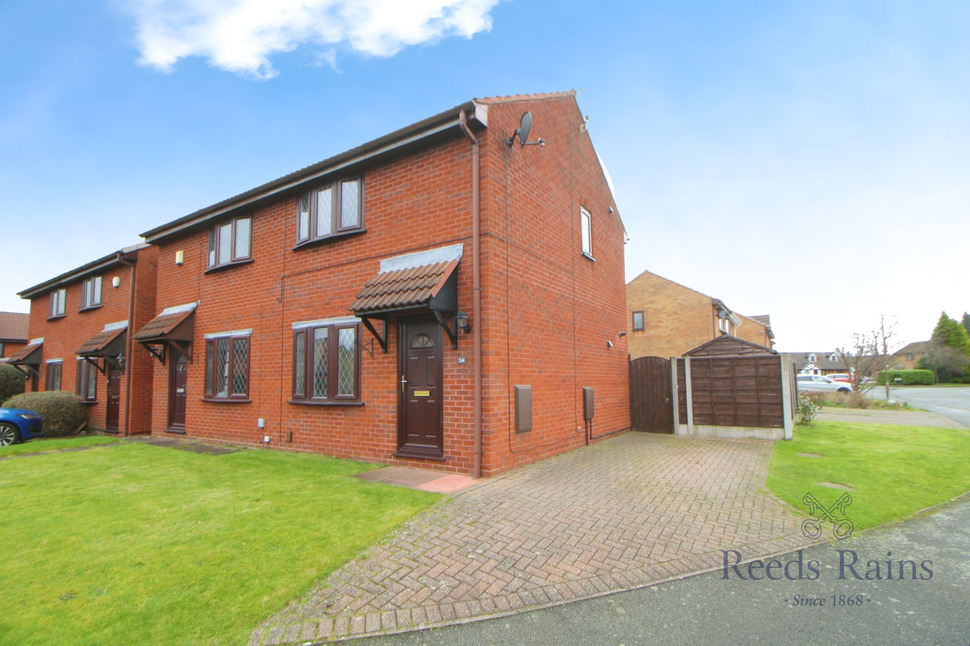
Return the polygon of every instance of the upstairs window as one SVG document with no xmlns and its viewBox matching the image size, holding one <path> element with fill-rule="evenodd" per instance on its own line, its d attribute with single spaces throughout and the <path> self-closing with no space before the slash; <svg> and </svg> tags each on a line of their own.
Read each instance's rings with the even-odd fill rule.
<svg viewBox="0 0 970 646">
<path fill-rule="evenodd" d="M 360 326 L 357 320 L 342 319 L 301 324 L 294 331 L 294 350 L 293 401 L 297 403 L 354 403 L 359 401 L 359 379 L 360 355 L 357 342 Z"/>
<path fill-rule="evenodd" d="M 97 367 L 90 362 L 80 357 L 77 364 L 77 377 L 76 394 L 84 401 L 92 402 L 96 400 L 96 387 Z"/>
<path fill-rule="evenodd" d="M 246 216 L 234 219 L 216 226 L 209 234 L 208 255 L 208 266 L 211 269 L 251 260 L 251 217 Z"/>
<path fill-rule="evenodd" d="M 217 401 L 248 400 L 250 343 L 250 330 L 214 335 L 206 335 L 206 354 L 205 399 Z"/>
<path fill-rule="evenodd" d="M 581 234 L 582 254 L 592 259 L 592 243 L 591 239 L 592 235 L 591 228 L 591 215 L 585 208 L 581 208 Z"/>
<path fill-rule="evenodd" d="M 634 311 L 632 314 L 632 327 L 633 331 L 644 331 L 644 311 Z"/>
<path fill-rule="evenodd" d="M 340 180 L 313 190 L 299 199 L 297 213 L 297 244 L 363 230 L 362 205 L 362 187 L 360 178 Z"/>
<path fill-rule="evenodd" d="M 89 309 L 93 308 L 100 307 L 102 303 L 102 277 L 98 276 L 84 280 L 82 284 L 81 301 L 81 310 Z"/>
<path fill-rule="evenodd" d="M 51 292 L 50 297 L 50 307 L 49 318 L 63 317 L 65 313 L 66 291 L 65 287 Z"/>
</svg>

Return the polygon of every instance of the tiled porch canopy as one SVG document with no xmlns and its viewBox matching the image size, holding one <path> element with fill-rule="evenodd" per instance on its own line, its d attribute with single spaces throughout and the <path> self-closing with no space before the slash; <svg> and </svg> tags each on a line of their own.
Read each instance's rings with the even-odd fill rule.
<svg viewBox="0 0 970 646">
<path fill-rule="evenodd" d="M 103 375 L 106 370 L 106 364 L 111 363 L 119 368 L 123 368 L 124 360 L 126 333 L 129 323 L 123 320 L 122 322 L 107 324 L 103 330 L 92 337 L 77 350 L 76 354 L 93 364 Z M 103 359 L 103 364 L 97 363 L 99 358 Z"/>
<path fill-rule="evenodd" d="M 457 348 L 457 335 L 454 329 L 454 316 L 457 312 L 457 268 L 463 253 L 463 245 L 459 244 L 382 260 L 379 272 L 367 281 L 349 308 L 378 340 L 383 351 L 387 352 L 386 327 L 383 335 L 378 333 L 371 319 L 386 321 L 390 316 L 408 312 L 430 311 L 445 330 L 452 342 L 453 346 Z M 443 314 L 449 314 L 453 319 L 451 325 L 445 322 Z"/>
<path fill-rule="evenodd" d="M 8 363 L 16 367 L 29 376 L 32 372 L 39 375 L 39 369 L 42 359 L 42 346 L 45 338 L 32 339 L 29 344 L 8 358 Z"/>
<path fill-rule="evenodd" d="M 167 308 L 145 325 L 134 335 L 133 339 L 141 344 L 157 359 L 163 364 L 165 363 L 165 348 L 170 345 L 175 347 L 181 353 L 191 359 L 191 345 L 194 332 L 194 314 L 198 302 L 186 304 Z"/>
</svg>

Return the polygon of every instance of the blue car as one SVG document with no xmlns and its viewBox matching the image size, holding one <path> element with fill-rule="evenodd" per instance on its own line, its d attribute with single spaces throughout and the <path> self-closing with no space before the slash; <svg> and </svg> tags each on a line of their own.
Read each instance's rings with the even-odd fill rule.
<svg viewBox="0 0 970 646">
<path fill-rule="evenodd" d="M 42 415 L 34 411 L 19 409 L 0 408 L 0 446 L 6 446 L 19 441 L 35 438 L 42 435 Z"/>
</svg>

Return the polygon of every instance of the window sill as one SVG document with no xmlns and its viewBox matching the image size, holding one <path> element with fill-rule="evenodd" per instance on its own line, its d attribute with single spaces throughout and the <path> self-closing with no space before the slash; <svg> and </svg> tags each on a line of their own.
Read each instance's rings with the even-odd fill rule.
<svg viewBox="0 0 970 646">
<path fill-rule="evenodd" d="M 51 321 L 59 319 L 65 318 L 66 314 L 60 314 L 56 315 L 47 317 L 47 321 Z"/>
<path fill-rule="evenodd" d="M 205 397 L 201 399 L 202 402 L 213 403 L 250 403 L 253 401 L 248 397 L 240 397 L 236 398 L 222 397 L 219 398 L 215 397 Z"/>
<path fill-rule="evenodd" d="M 79 402 L 83 405 L 95 405 L 99 403 L 99 401 L 97 400 L 82 400 Z"/>
<path fill-rule="evenodd" d="M 339 407 L 357 407 L 364 406 L 364 402 L 358 401 L 316 401 L 294 400 L 291 399 L 287 402 L 290 404 L 308 406 Z"/>
<path fill-rule="evenodd" d="M 231 268 L 249 264 L 253 262 L 252 257 L 247 259 L 234 261 L 227 263 L 210 267 L 205 270 L 204 274 L 214 273 Z"/>
<path fill-rule="evenodd" d="M 585 252 L 581 252 L 581 255 L 591 261 L 594 262 L 596 261 L 594 257 L 592 255 Z"/>
<path fill-rule="evenodd" d="M 365 228 L 343 231 L 323 237 L 312 238 L 308 240 L 298 242 L 292 249 L 295 251 L 308 247 L 312 247 L 332 241 L 338 240 L 366 233 Z"/>
<path fill-rule="evenodd" d="M 94 311 L 102 308 L 102 304 L 96 304 L 98 305 L 94 305 L 87 307 L 79 309 L 79 313 Z"/>
</svg>

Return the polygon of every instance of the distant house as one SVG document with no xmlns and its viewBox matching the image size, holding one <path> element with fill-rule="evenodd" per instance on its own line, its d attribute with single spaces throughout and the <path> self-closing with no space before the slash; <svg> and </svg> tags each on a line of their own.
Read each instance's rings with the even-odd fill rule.
<svg viewBox="0 0 970 646">
<path fill-rule="evenodd" d="M 30 342 L 8 360 L 29 376 L 27 391 L 74 391 L 89 409 L 89 427 L 127 435 L 149 432 L 152 401 L 152 360 L 140 347 L 133 353 L 132 331 L 154 316 L 157 248 L 143 243 L 110 254 L 20 292 L 19 296 L 30 300 Z"/>
<path fill-rule="evenodd" d="M 728 335 L 770 349 L 775 341 L 768 316 L 745 316 L 732 311 L 723 301 L 706 295 L 649 271 L 645 271 L 626 285 L 628 347 L 631 358 L 646 356 L 672 357 L 681 355 L 694 348 L 723 335 Z"/>
<path fill-rule="evenodd" d="M 15 354 L 25 346 L 29 338 L 29 314 L 25 313 L 5 312 L 0 312 L 0 362 L 5 362 L 11 355 Z"/>
<path fill-rule="evenodd" d="M 798 373 L 807 374 L 825 375 L 839 373 L 849 373 L 849 368 L 844 359 L 836 351 L 821 351 L 817 352 L 801 352 L 789 353 L 791 358 L 795 363 L 795 368 Z"/>
<path fill-rule="evenodd" d="M 915 369 L 921 359 L 932 350 L 932 341 L 922 341 L 910 343 L 894 353 L 897 364 L 897 368 L 908 369 Z"/>
</svg>

